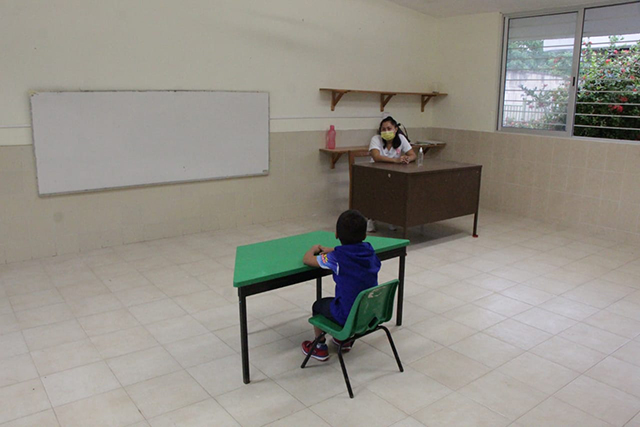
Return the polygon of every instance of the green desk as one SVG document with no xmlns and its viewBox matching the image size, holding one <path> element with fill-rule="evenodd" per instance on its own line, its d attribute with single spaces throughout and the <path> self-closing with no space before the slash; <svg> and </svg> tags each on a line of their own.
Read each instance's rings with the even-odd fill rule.
<svg viewBox="0 0 640 427">
<path fill-rule="evenodd" d="M 234 287 L 238 289 L 240 322 L 243 379 L 245 384 L 250 383 L 246 297 L 310 280 L 316 279 L 316 299 L 322 298 L 322 277 L 332 274 L 331 270 L 309 267 L 303 264 L 302 259 L 305 252 L 314 244 L 330 247 L 341 245 L 332 232 L 317 231 L 284 238 L 237 247 L 234 274 Z M 378 237 L 370 237 L 365 240 L 372 245 L 381 261 L 399 257 L 399 282 L 397 306 L 397 325 L 402 325 L 402 309 L 406 248 L 409 244 L 409 240 Z"/>
</svg>

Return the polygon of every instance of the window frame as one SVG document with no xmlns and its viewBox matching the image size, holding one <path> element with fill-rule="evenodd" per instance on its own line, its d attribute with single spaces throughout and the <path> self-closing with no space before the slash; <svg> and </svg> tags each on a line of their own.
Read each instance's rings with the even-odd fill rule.
<svg viewBox="0 0 640 427">
<path fill-rule="evenodd" d="M 573 133 L 576 109 L 577 85 L 580 70 L 581 50 L 584 26 L 585 10 L 590 9 L 640 3 L 636 0 L 632 1 L 600 2 L 582 6 L 547 9 L 531 12 L 526 12 L 503 15 L 502 43 L 499 79 L 499 91 L 497 123 L 497 132 L 524 134 L 588 140 L 593 140 L 609 142 L 634 143 L 634 141 L 617 139 L 576 136 Z M 508 127 L 503 127 L 505 86 L 506 86 L 506 67 L 509 36 L 509 23 L 511 19 L 542 17 L 564 13 L 576 13 L 576 26 L 573 53 L 571 75 L 572 82 L 569 93 L 567 113 L 566 130 L 562 131 Z"/>
</svg>

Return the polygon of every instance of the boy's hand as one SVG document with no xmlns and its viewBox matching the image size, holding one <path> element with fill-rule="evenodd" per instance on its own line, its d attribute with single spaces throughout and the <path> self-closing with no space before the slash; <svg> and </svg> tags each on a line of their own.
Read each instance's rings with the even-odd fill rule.
<svg viewBox="0 0 640 427">
<path fill-rule="evenodd" d="M 313 246 L 313 251 L 314 255 L 318 255 L 322 253 L 323 253 L 323 249 L 321 245 L 318 244 Z"/>
</svg>

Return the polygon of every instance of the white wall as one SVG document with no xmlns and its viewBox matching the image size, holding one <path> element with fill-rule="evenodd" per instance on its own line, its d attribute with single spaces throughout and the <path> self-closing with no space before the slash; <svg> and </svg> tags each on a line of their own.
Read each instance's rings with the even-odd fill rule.
<svg viewBox="0 0 640 427">
<path fill-rule="evenodd" d="M 419 91 L 427 89 L 434 67 L 439 61 L 435 55 L 436 24 L 434 19 L 384 0 L 277 0 L 261 1 L 239 0 L 147 0 L 135 1 L 113 0 L 22 0 L 1 3 L 0 11 L 2 57 L 0 64 L 0 126 L 27 126 L 30 122 L 28 95 L 31 90 L 134 90 L 157 89 L 208 90 L 255 90 L 271 92 L 271 117 L 332 117 L 362 115 L 379 117 L 379 99 L 374 95 L 346 95 L 333 114 L 330 110 L 330 95 L 317 91 L 321 87 L 380 90 Z M 379 119 L 272 120 L 272 131 L 323 130 L 332 122 L 340 129 L 360 129 L 375 126 Z M 419 97 L 396 97 L 387 108 L 410 126 L 424 126 L 430 113 L 420 113 Z M 30 131 L 0 129 L 0 145 L 30 144 Z"/>
<path fill-rule="evenodd" d="M 496 13 L 447 18 L 438 21 L 437 55 L 438 65 L 435 75 L 440 83 L 441 91 L 449 94 L 433 110 L 433 127 L 483 131 L 492 131 L 496 129 L 498 104 L 502 31 L 502 16 Z"/>
<path fill-rule="evenodd" d="M 380 120 L 379 99 L 374 95 L 346 95 L 332 114 L 329 95 L 317 91 L 322 87 L 409 91 L 429 90 L 432 72 L 440 60 L 436 54 L 436 20 L 384 0 L 160 0 L 22 0 L 0 2 L 0 249 L 0 263 L 50 256 L 145 240 L 273 221 L 346 209 L 348 176 L 344 158 L 335 170 L 330 170 L 328 158 L 318 152 L 329 124 L 336 124 L 339 146 L 366 144 Z M 105 89 L 261 90 L 270 92 L 271 117 L 333 117 L 323 119 L 271 120 L 270 176 L 150 187 L 42 198 L 38 197 L 30 129 L 29 90 L 101 90 Z M 386 108 L 411 128 L 424 128 L 439 101 L 432 101 L 422 114 L 418 96 L 393 98 Z M 366 119 L 334 118 L 355 115 L 372 116 Z"/>
</svg>

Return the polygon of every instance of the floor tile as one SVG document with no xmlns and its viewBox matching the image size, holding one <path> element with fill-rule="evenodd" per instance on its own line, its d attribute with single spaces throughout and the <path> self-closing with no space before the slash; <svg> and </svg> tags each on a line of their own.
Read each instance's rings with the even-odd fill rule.
<svg viewBox="0 0 640 427">
<path fill-rule="evenodd" d="M 42 381 L 53 407 L 59 406 L 121 387 L 119 383 L 107 365 L 103 361 L 74 368 L 42 377 Z"/>
<path fill-rule="evenodd" d="M 576 324 L 576 321 L 550 312 L 536 307 L 513 317 L 512 319 L 555 335 Z"/>
<path fill-rule="evenodd" d="M 158 343 L 146 329 L 142 327 L 135 327 L 119 331 L 94 337 L 91 337 L 91 339 L 103 358 L 110 358 L 119 356 L 159 345 Z"/>
<path fill-rule="evenodd" d="M 272 381 L 253 381 L 250 387 L 243 387 L 220 396 L 216 398 L 220 405 L 236 419 L 240 425 L 249 427 L 254 426 L 261 426 L 304 409 L 304 406 L 278 385 Z M 247 400 L 251 402 L 251 405 L 246 405 Z"/>
<path fill-rule="evenodd" d="M 455 308 L 444 313 L 443 316 L 460 323 L 480 330 L 488 328 L 504 320 L 506 318 L 501 315 L 472 304 L 468 304 L 457 308 Z"/>
<path fill-rule="evenodd" d="M 140 323 L 145 324 L 154 323 L 163 320 L 184 316 L 186 313 L 178 304 L 171 299 L 165 299 L 158 300 L 129 307 L 131 313 Z"/>
<path fill-rule="evenodd" d="M 160 300 L 166 298 L 166 295 L 159 289 L 156 286 L 150 285 L 148 286 L 138 287 L 131 289 L 124 290 L 113 293 L 125 306 L 129 307 L 154 301 Z"/>
<path fill-rule="evenodd" d="M 499 427 L 508 425 L 510 423 L 509 419 L 470 399 L 458 393 L 453 393 L 412 415 L 413 417 L 424 424 L 431 427 L 469 426 L 486 427 Z"/>
<path fill-rule="evenodd" d="M 64 302 L 64 300 L 56 288 L 40 291 L 8 297 L 14 310 L 17 311 L 28 310 Z"/>
<path fill-rule="evenodd" d="M 539 306 L 539 307 L 543 309 L 577 321 L 581 321 L 599 311 L 597 308 L 584 304 L 559 296 L 547 301 Z"/>
<path fill-rule="evenodd" d="M 213 399 L 208 399 L 165 414 L 149 420 L 152 427 L 207 427 L 211 426 L 222 427 L 239 427 L 240 425 Z"/>
<path fill-rule="evenodd" d="M 528 350 L 552 337 L 551 334 L 511 319 L 508 319 L 483 331 L 485 333 L 524 350 Z"/>
<path fill-rule="evenodd" d="M 0 388 L 10 385 L 22 382 L 36 378 L 38 378 L 38 372 L 35 367 L 29 354 L 24 354 L 20 355 L 14 356 L 8 358 L 0 359 Z"/>
<path fill-rule="evenodd" d="M 192 316 L 183 316 L 177 318 L 169 319 L 146 325 L 147 330 L 162 344 L 166 344 L 203 334 L 208 332 L 207 329 L 198 322 Z"/>
<path fill-rule="evenodd" d="M 580 374 L 576 372 L 531 353 L 525 353 L 499 367 L 496 371 L 514 378 L 546 394 L 551 395 L 563 387 L 576 378 Z"/>
<path fill-rule="evenodd" d="M 624 361 L 635 365 L 640 367 L 640 342 L 631 341 L 621 347 L 615 352 L 611 355 L 614 357 Z"/>
<path fill-rule="evenodd" d="M 186 368 L 202 364 L 214 360 L 234 354 L 236 353 L 221 340 L 211 333 L 201 335 L 174 342 L 165 346 L 166 349 L 182 367 Z"/>
<path fill-rule="evenodd" d="M 72 368 L 97 362 L 102 359 L 99 353 L 93 344 L 88 338 L 81 340 L 63 344 L 41 350 L 32 351 L 31 355 L 40 375 L 44 376 Z"/>
<path fill-rule="evenodd" d="M 0 423 L 6 422 L 37 413 L 45 410 L 51 407 L 44 388 L 39 378 L 27 381 L 1 388 L 0 389 Z"/>
<path fill-rule="evenodd" d="M 107 360 L 107 363 L 121 384 L 126 386 L 180 370 L 183 369 L 168 352 L 160 346 L 128 354 Z"/>
<path fill-rule="evenodd" d="M 547 398 L 548 394 L 539 391 L 511 377 L 498 372 L 494 371 L 460 389 L 459 392 L 465 396 L 514 421 Z"/>
<path fill-rule="evenodd" d="M 413 331 L 429 339 L 442 345 L 447 346 L 475 334 L 477 330 L 441 316 L 435 316 L 408 327 Z"/>
<path fill-rule="evenodd" d="M 16 317 L 21 329 L 27 329 L 58 322 L 60 322 L 74 318 L 74 315 L 68 305 L 64 302 L 62 303 L 54 304 L 36 308 L 16 312 Z"/>
<path fill-rule="evenodd" d="M 563 366 L 581 373 L 587 370 L 605 358 L 606 354 L 594 350 L 572 341 L 556 336 L 546 341 L 531 349 L 531 352 Z"/>
<path fill-rule="evenodd" d="M 62 427 L 108 426 L 121 427 L 128 426 L 144 419 L 123 388 L 118 389 L 84 399 L 55 408 L 55 411 Z"/>
<path fill-rule="evenodd" d="M 640 400 L 631 395 L 585 376 L 581 376 L 555 394 L 555 397 L 595 417 L 609 422 L 615 425 L 622 426 L 634 416 L 640 409 Z"/>
<path fill-rule="evenodd" d="M 458 299 L 436 291 L 428 291 L 412 297 L 411 302 L 434 313 L 440 314 L 457 307 L 464 305 L 464 301 Z"/>
<path fill-rule="evenodd" d="M 628 339 L 591 326 L 583 323 L 579 323 L 572 327 L 567 329 L 558 335 L 561 337 L 576 342 L 592 349 L 606 354 L 610 354 L 629 341 Z"/>
<path fill-rule="evenodd" d="M 634 338 L 640 335 L 640 321 L 633 320 L 610 312 L 606 310 L 603 310 L 585 319 L 584 322 L 590 325 L 627 338 Z"/>
<path fill-rule="evenodd" d="M 640 399 L 640 367 L 626 362 L 614 357 L 608 357 L 602 361 L 584 374 L 596 380 L 609 385 L 632 395 Z"/>
<path fill-rule="evenodd" d="M 585 427 L 587 426 L 594 427 L 598 426 L 603 427 L 607 427 L 611 425 L 604 422 L 554 397 L 551 397 L 542 403 L 517 420 L 517 425 L 524 427 L 547 427 L 566 426 Z"/>
<path fill-rule="evenodd" d="M 22 333 L 17 332 L 0 335 L 0 359 L 8 358 L 14 356 L 20 355 L 21 354 L 28 353 L 29 350 L 26 344 Z"/>
<path fill-rule="evenodd" d="M 145 417 L 148 419 L 182 408 L 186 406 L 209 398 L 209 396 L 187 372 L 183 371 L 178 372 L 155 378 L 126 387 L 126 391 Z"/>
<path fill-rule="evenodd" d="M 310 410 L 309 409 L 305 409 L 266 425 L 265 427 L 298 427 L 302 425 L 306 427 L 331 427 L 324 420 Z"/>
<path fill-rule="evenodd" d="M 184 295 L 178 296 L 174 298 L 174 301 L 184 309 L 187 313 L 191 314 L 217 307 L 229 304 L 224 298 L 215 292 L 210 290 L 205 290 L 205 291 Z"/>
<path fill-rule="evenodd" d="M 100 313 L 78 318 L 78 321 L 89 336 L 95 336 L 130 328 L 134 327 L 139 325 L 138 321 L 124 308 L 122 308 L 117 310 Z"/>
<path fill-rule="evenodd" d="M 411 367 L 423 373 L 450 388 L 456 390 L 486 374 L 490 369 L 481 363 L 454 351 L 447 349 L 443 349 L 411 364 Z"/>
<path fill-rule="evenodd" d="M 385 400 L 408 414 L 411 414 L 453 392 L 452 390 L 427 376 L 420 373 L 409 367 L 405 367 L 405 372 L 399 375 L 387 375 L 377 379 L 370 383 L 365 387 Z"/>
<path fill-rule="evenodd" d="M 408 329 L 390 327 L 391 335 L 401 360 L 406 363 L 410 363 L 426 356 L 442 348 L 442 346 Z M 384 331 L 379 331 L 362 339 L 362 341 L 372 346 L 393 358 L 393 352 L 388 339 Z"/>
<path fill-rule="evenodd" d="M 553 298 L 553 294 L 521 284 L 507 289 L 500 292 L 503 296 L 509 297 L 534 306 L 541 304 Z"/>
<path fill-rule="evenodd" d="M 311 407 L 310 409 L 332 426 L 377 427 L 388 426 L 405 418 L 406 414 L 385 401 L 367 389 L 354 390 L 354 399 L 350 399 L 346 392 L 340 395 L 327 400 Z"/>
<path fill-rule="evenodd" d="M 189 373 L 211 396 L 216 397 L 244 386 L 242 375 L 242 368 L 240 355 L 234 355 L 209 362 L 187 369 Z M 259 370 L 254 367 L 250 367 L 250 372 L 252 384 L 266 378 Z"/>
<path fill-rule="evenodd" d="M 507 317 L 510 317 L 532 308 L 531 305 L 505 296 L 497 293 L 491 295 L 474 301 L 473 304 L 484 308 Z"/>
<path fill-rule="evenodd" d="M 85 339 L 87 335 L 76 320 L 69 320 L 61 322 L 29 329 L 23 331 L 24 338 L 27 344 L 32 351 L 38 350 L 66 343 Z"/>
<path fill-rule="evenodd" d="M 337 355 L 332 363 L 321 363 L 311 362 L 303 369 L 300 368 L 300 364 L 304 357 L 300 351 L 300 356 L 297 364 L 291 366 L 290 369 L 282 373 L 271 377 L 275 382 L 292 396 L 308 407 L 345 392 L 347 390 L 343 375 L 340 370 L 332 368 L 337 363 Z M 355 388 L 361 384 L 350 375 L 351 386 Z M 347 360 L 347 371 L 349 372 L 350 365 Z M 313 383 L 313 387 L 308 386 Z M 389 374 L 390 377 L 395 374 Z"/>
<path fill-rule="evenodd" d="M 478 333 L 451 346 L 450 349 L 465 355 L 491 368 L 495 368 L 514 358 L 523 352 L 523 350 L 492 337 L 483 333 Z"/>
<path fill-rule="evenodd" d="M 31 415 L 26 416 L 4 424 L 2 424 L 2 427 L 35 427 L 33 426 L 42 427 L 60 427 L 60 425 L 53 410 L 49 409 L 44 411 Z"/>
</svg>

